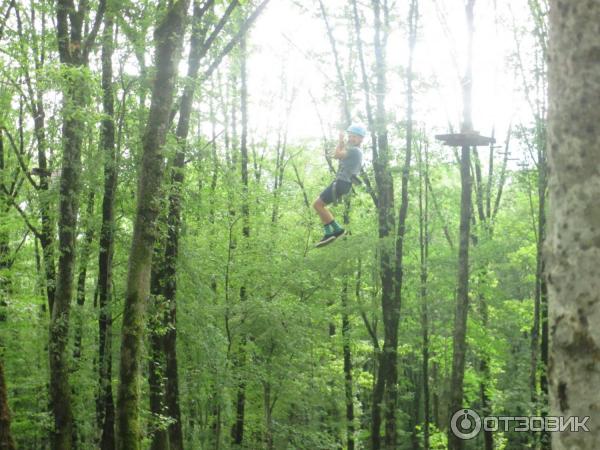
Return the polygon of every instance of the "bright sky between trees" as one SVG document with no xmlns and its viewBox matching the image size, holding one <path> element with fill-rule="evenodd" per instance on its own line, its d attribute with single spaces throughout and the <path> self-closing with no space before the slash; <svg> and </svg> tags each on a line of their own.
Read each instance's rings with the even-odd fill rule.
<svg viewBox="0 0 600 450">
<path fill-rule="evenodd" d="M 290 0 L 275 0 L 269 7 L 252 32 L 250 41 L 252 52 L 249 67 L 250 102 L 255 112 L 250 119 L 252 128 L 261 135 L 284 119 L 290 97 L 294 95 L 288 121 L 289 141 L 321 139 L 323 135 L 319 114 L 331 139 L 335 136 L 334 131 L 339 118 L 339 101 L 335 87 L 336 75 L 325 27 L 317 1 L 299 4 Z M 498 145 L 503 145 L 509 122 L 527 122 L 531 113 L 522 91 L 522 75 L 515 67 L 515 26 L 532 29 L 525 0 L 501 2 L 478 0 L 475 7 L 475 35 L 473 47 L 473 127 L 482 134 L 490 135 L 494 127 Z M 424 0 L 419 2 L 420 13 L 418 42 L 415 49 L 416 101 L 415 120 L 431 134 L 448 132 L 450 122 L 455 130 L 459 128 L 462 108 L 460 78 L 463 74 L 466 55 L 466 23 L 463 0 Z M 407 62 L 406 22 L 408 2 L 390 2 L 392 25 L 388 46 L 387 59 L 390 70 L 388 77 L 387 107 L 393 123 L 403 121 L 405 114 L 405 84 L 400 74 L 405 70 Z M 328 0 L 325 4 L 346 68 L 348 59 L 347 42 L 355 32 L 349 17 L 349 1 Z M 519 46 L 526 72 L 532 64 L 527 53 L 531 43 L 523 40 Z M 360 122 L 364 103 L 361 91 L 357 92 L 353 115 Z M 360 72 L 356 61 L 353 72 L 356 78 L 355 89 L 360 91 Z M 372 30 L 363 26 L 363 41 L 372 41 Z M 366 47 L 366 59 L 373 59 L 372 51 Z M 280 102 L 282 88 L 285 92 L 286 101 Z"/>
</svg>

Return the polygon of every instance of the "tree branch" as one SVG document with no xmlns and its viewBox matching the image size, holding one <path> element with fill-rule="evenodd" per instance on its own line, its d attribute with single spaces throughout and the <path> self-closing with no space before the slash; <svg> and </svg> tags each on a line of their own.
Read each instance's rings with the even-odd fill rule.
<svg viewBox="0 0 600 450">
<path fill-rule="evenodd" d="M 15 7 L 15 0 L 11 0 L 4 15 L 4 17 L 1 23 L 0 24 L 0 39 L 2 38 L 4 30 L 4 28 L 8 19 L 11 9 Z"/>
<path fill-rule="evenodd" d="M 15 201 L 13 197 L 9 195 L 5 187 L 0 185 L 0 188 L 5 194 L 8 201 L 17 211 L 33 234 L 39 239 L 42 235 L 38 230 L 29 220 L 26 213 L 25 213 Z"/>
<path fill-rule="evenodd" d="M 230 4 L 217 24 L 212 32 L 209 36 L 204 42 L 200 50 L 200 60 L 204 57 L 210 48 L 216 38 L 237 6 L 239 6 L 239 0 L 233 0 Z"/>
<path fill-rule="evenodd" d="M 443 217 L 435 196 L 432 184 L 430 179 L 428 175 L 425 175 L 426 183 L 431 194 L 431 197 L 433 204 L 434 209 L 438 216 L 442 224 L 444 234 L 449 245 L 451 250 L 454 251 L 454 246 L 452 238 L 448 228 L 447 222 L 444 217 Z"/>
<path fill-rule="evenodd" d="M 371 197 L 376 207 L 378 206 L 378 197 L 371 184 L 370 179 L 368 175 L 364 169 L 361 169 L 360 177 L 357 177 L 360 181 L 364 183 L 365 187 L 365 188 Z"/>
<path fill-rule="evenodd" d="M 510 140 L 512 133 L 512 122 L 508 128 L 503 161 L 502 168 L 501 168 L 499 184 L 497 193 L 494 204 L 493 212 L 491 218 L 492 223 L 497 215 L 502 195 L 503 189 L 506 179 L 506 172 L 508 157 Z"/>
<path fill-rule="evenodd" d="M 104 14 L 106 10 L 106 0 L 100 0 L 92 28 L 85 40 L 82 53 L 84 62 L 87 59 L 91 48 L 94 43 L 100 27 Z"/>
<path fill-rule="evenodd" d="M 10 132 L 4 126 L 0 126 L 0 130 L 3 130 L 8 138 L 12 148 L 14 152 L 17 157 L 20 167 L 24 175 L 28 180 L 32 186 L 35 190 L 39 190 L 39 186 L 31 176 L 29 171 L 22 158 L 22 156 L 17 147 Z"/>
<path fill-rule="evenodd" d="M 214 71 L 220 64 L 223 59 L 233 48 L 237 44 L 259 16 L 267 5 L 270 0 L 264 0 L 245 21 L 238 32 L 223 49 L 219 55 L 215 59 L 206 71 L 202 74 L 201 81 L 202 81 L 210 77 Z"/>
<path fill-rule="evenodd" d="M 26 240 L 30 232 L 30 230 L 26 230 L 26 231 L 21 241 L 15 250 L 14 249 L 13 255 L 8 263 L 8 268 L 10 269 L 13 265 L 16 259 L 18 253 L 22 247 Z"/>
</svg>

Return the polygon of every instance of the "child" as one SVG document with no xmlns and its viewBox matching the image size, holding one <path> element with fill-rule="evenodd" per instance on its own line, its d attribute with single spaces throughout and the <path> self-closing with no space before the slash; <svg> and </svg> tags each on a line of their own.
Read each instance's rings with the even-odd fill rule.
<svg viewBox="0 0 600 450">
<path fill-rule="evenodd" d="M 366 134 L 366 129 L 359 125 L 350 125 L 346 131 L 347 135 L 347 145 L 344 141 L 344 133 L 340 132 L 338 145 L 335 150 L 334 158 L 339 160 L 339 168 L 337 172 L 335 180 L 325 189 L 313 203 L 313 207 L 317 212 L 320 217 L 323 224 L 325 233 L 323 237 L 316 245 L 316 247 L 321 247 L 331 242 L 346 231 L 335 221 L 333 216 L 326 206 L 332 203 L 351 190 L 352 182 L 352 178 L 359 174 L 362 166 L 362 153 L 359 147 Z"/>
</svg>

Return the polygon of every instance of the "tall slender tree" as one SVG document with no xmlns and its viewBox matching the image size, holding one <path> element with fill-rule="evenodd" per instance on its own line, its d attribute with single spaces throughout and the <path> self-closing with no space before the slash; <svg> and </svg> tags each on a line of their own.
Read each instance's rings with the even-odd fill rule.
<svg viewBox="0 0 600 450">
<path fill-rule="evenodd" d="M 101 226 L 99 241 L 98 270 L 98 280 L 97 284 L 99 312 L 98 321 L 98 361 L 98 390 L 96 404 L 97 425 L 100 431 L 100 449 L 105 450 L 113 450 L 115 446 L 115 417 L 112 387 L 112 316 L 110 303 L 112 296 L 112 262 L 114 250 L 114 231 L 115 227 L 114 208 L 118 172 L 117 163 L 117 152 L 115 142 L 115 117 L 112 58 L 114 47 L 114 31 L 115 3 L 110 3 L 105 15 L 102 39 L 101 59 L 102 63 L 102 100 L 104 116 L 101 125 L 101 144 L 104 160 L 104 171 Z"/>
<path fill-rule="evenodd" d="M 86 2 L 82 2 L 76 11 L 72 1 L 58 0 L 56 6 L 57 39 L 60 61 L 63 66 L 64 84 L 62 111 L 63 122 L 62 133 L 63 140 L 58 221 L 59 251 L 55 298 L 52 310 L 49 331 L 50 389 L 50 400 L 54 421 L 54 428 L 52 432 L 52 448 L 58 450 L 70 450 L 73 445 L 73 416 L 68 375 L 69 371 L 69 361 L 67 350 L 70 306 L 73 295 L 73 282 L 76 248 L 76 232 L 79 201 L 78 197 L 79 191 L 81 167 L 81 151 L 85 127 L 83 110 L 86 104 L 86 78 L 85 69 L 88 64 L 88 56 L 101 23 L 105 7 L 105 0 L 100 1 L 94 22 L 87 36 L 82 33 L 89 6 Z"/>
<path fill-rule="evenodd" d="M 469 245 L 471 220 L 472 184 L 470 154 L 471 150 L 469 145 L 463 145 L 461 151 L 460 167 L 461 181 L 461 195 L 458 262 L 458 274 L 453 342 L 452 376 L 451 380 L 449 414 L 452 415 L 462 407 L 464 391 L 464 379 L 466 352 L 467 319 L 469 303 Z M 463 115 L 460 132 L 469 133 L 473 131 L 471 111 L 472 79 L 472 56 L 474 25 L 474 10 L 475 0 L 467 0 L 466 9 L 468 39 L 467 44 L 467 59 L 465 72 L 462 84 L 463 88 Z M 448 433 L 449 450 L 459 450 L 463 448 L 463 441 L 453 433 L 450 427 Z"/>
<path fill-rule="evenodd" d="M 418 189 L 419 191 L 419 235 L 420 251 L 419 255 L 420 265 L 420 287 L 419 294 L 421 305 L 422 343 L 422 367 L 423 401 L 424 420 L 423 427 L 423 450 L 429 450 L 430 446 L 430 427 L 431 421 L 430 410 L 429 360 L 430 358 L 429 342 L 430 333 L 429 324 L 430 320 L 428 294 L 428 274 L 429 242 L 430 238 L 429 231 L 429 195 L 428 186 L 426 180 L 429 168 L 427 147 L 418 146 L 418 153 L 419 183 Z"/>
<path fill-rule="evenodd" d="M 47 133 L 43 82 L 40 82 L 47 54 L 46 14 L 42 13 L 38 24 L 35 5 L 31 3 L 30 16 L 32 25 L 29 30 L 31 35 L 31 57 L 25 50 L 26 46 L 21 46 L 23 63 L 21 65 L 26 87 L 26 96 L 28 109 L 33 121 L 36 146 L 38 167 L 32 170 L 39 178 L 39 183 L 30 183 L 36 191 L 39 202 L 40 228 L 39 233 L 35 233 L 41 244 L 45 286 L 48 308 L 50 314 L 53 308 L 56 286 L 55 247 L 56 215 L 52 210 L 51 193 L 50 188 L 51 174 L 49 168 Z M 22 21 L 20 8 L 14 8 L 18 34 L 20 41 L 27 41 L 27 36 Z M 33 59 L 34 69 L 32 74 L 30 68 L 30 59 Z M 34 181 L 29 176 L 27 180 Z"/>
<path fill-rule="evenodd" d="M 240 101 L 241 123 L 240 150 L 240 164 L 242 188 L 241 211 L 243 224 L 242 229 L 243 241 L 244 247 L 248 247 L 250 235 L 250 216 L 249 201 L 248 197 L 249 193 L 248 184 L 249 180 L 248 173 L 248 98 L 247 75 L 247 55 L 246 36 L 240 41 Z M 246 381 L 242 378 L 238 383 L 236 398 L 235 419 L 232 431 L 232 440 L 235 445 L 241 445 L 243 441 L 246 409 Z M 237 362 L 238 369 L 242 369 L 246 359 L 246 348 L 247 336 L 242 335 L 240 341 L 240 347 L 235 358 Z M 248 289 L 244 282 L 240 288 L 239 298 L 241 303 L 245 302 L 248 297 Z"/>
<path fill-rule="evenodd" d="M 164 169 L 163 152 L 173 100 L 177 66 L 180 58 L 189 0 L 178 0 L 172 4 L 157 25 L 155 32 L 155 61 L 156 73 L 153 85 L 151 106 L 143 140 L 143 152 L 138 184 L 136 216 L 129 260 L 126 294 L 121 337 L 121 358 L 117 410 L 117 448 L 121 450 L 136 450 L 141 448 L 141 439 L 139 419 L 139 400 L 141 384 L 140 376 L 141 350 L 144 327 L 146 302 L 149 294 L 152 253 L 157 236 L 155 227 L 160 208 L 161 184 Z"/>
</svg>

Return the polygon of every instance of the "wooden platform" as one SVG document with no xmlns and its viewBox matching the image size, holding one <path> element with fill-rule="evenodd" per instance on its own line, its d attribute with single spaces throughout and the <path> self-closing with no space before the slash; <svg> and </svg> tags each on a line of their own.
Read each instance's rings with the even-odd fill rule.
<svg viewBox="0 0 600 450">
<path fill-rule="evenodd" d="M 467 133 L 463 133 L 445 134 L 435 135 L 435 139 L 442 141 L 444 145 L 453 146 L 486 146 L 490 144 L 495 143 L 495 139 L 491 137 L 481 136 L 478 132 L 474 131 Z"/>
</svg>

